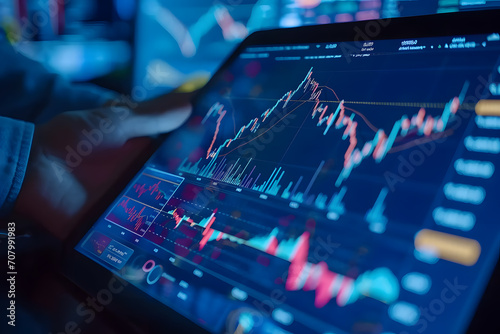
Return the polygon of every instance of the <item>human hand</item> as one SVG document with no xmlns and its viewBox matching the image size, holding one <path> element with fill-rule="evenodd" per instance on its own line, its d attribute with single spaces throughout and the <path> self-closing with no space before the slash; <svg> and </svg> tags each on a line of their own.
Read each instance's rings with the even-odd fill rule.
<svg viewBox="0 0 500 334">
<path fill-rule="evenodd" d="M 25 179 L 15 207 L 15 213 L 39 223 L 51 233 L 60 239 L 65 239 L 83 213 L 103 195 L 149 143 L 149 136 L 172 131 L 184 123 L 191 113 L 189 100 L 193 94 L 172 93 L 151 101 L 136 105 L 129 104 L 132 108 L 112 106 L 91 110 L 67 112 L 57 116 L 47 123 L 36 127 Z"/>
</svg>

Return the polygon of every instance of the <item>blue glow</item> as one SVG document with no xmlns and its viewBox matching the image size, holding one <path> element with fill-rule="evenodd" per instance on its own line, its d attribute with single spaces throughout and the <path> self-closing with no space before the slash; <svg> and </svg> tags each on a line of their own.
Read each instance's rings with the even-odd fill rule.
<svg viewBox="0 0 500 334">
<path fill-rule="evenodd" d="M 431 286 L 431 278 L 427 275 L 421 273 L 413 272 L 405 275 L 402 280 L 402 285 L 404 289 L 411 292 L 422 295 L 426 294 L 430 290 Z"/>
</svg>

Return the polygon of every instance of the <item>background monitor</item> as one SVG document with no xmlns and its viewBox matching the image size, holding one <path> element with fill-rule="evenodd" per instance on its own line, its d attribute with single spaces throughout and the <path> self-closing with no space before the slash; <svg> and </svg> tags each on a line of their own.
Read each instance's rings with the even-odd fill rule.
<svg viewBox="0 0 500 334">
<path fill-rule="evenodd" d="M 390 0 L 225 0 L 216 1 L 196 0 L 171 1 L 162 0 L 144 0 L 139 2 L 137 17 L 135 65 L 132 93 L 133 98 L 140 100 L 147 99 L 177 87 L 185 81 L 201 75 L 210 76 L 239 42 L 252 32 L 265 29 L 293 27 L 308 25 L 410 16 L 500 7 L 500 1 L 430 0 L 408 0 L 404 1 Z"/>
</svg>

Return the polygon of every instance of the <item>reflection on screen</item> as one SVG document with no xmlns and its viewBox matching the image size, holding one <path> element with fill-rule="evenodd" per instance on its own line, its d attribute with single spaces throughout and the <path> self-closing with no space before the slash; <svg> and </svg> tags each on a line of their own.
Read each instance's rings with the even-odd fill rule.
<svg viewBox="0 0 500 334">
<path fill-rule="evenodd" d="M 491 99 L 500 94 L 499 34 L 339 43 L 251 46 L 244 50 L 233 63 L 214 79 L 198 102 L 193 116 L 181 130 L 174 132 L 84 238 L 77 249 L 191 320 L 215 333 L 345 333 L 460 332 L 466 328 L 498 256 L 500 235 L 495 208 L 498 195 L 500 139 L 499 102 Z"/>
<path fill-rule="evenodd" d="M 140 3 L 137 21 L 135 79 L 132 93 L 135 99 L 143 100 L 179 86 L 187 80 L 212 73 L 239 42 L 252 32 L 264 29 L 376 19 L 490 8 L 500 6 L 500 1 L 465 1 L 453 0 L 449 1 L 387 0 L 328 0 L 229 0 L 217 1 L 195 0 L 174 1 L 156 0 L 144 0 Z"/>
</svg>

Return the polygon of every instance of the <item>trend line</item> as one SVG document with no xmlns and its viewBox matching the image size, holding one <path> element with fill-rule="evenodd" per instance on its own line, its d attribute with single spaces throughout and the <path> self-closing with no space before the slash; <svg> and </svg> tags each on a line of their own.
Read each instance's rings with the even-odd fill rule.
<svg viewBox="0 0 500 334">
<path fill-rule="evenodd" d="M 451 129 L 450 129 L 440 133 L 433 134 L 428 137 L 419 138 L 414 140 L 407 143 L 396 146 L 393 146 L 389 152 L 387 153 L 391 154 L 399 152 L 413 147 L 421 145 L 425 143 L 436 141 L 438 139 L 445 138 L 450 136 L 455 132 Z"/>
<path fill-rule="evenodd" d="M 221 104 L 217 102 L 209 110 L 202 123 L 214 116 L 216 111 L 219 116 L 212 141 L 207 151 L 206 159 L 210 159 L 209 163 L 200 169 L 201 159 L 194 164 L 188 163 L 187 159 L 180 165 L 179 170 L 197 174 L 201 176 L 211 178 L 220 173 L 221 164 L 217 165 L 216 160 L 255 140 L 270 130 L 290 114 L 307 102 L 315 103 L 311 115 L 318 127 L 324 127 L 323 133 L 325 137 L 333 126 L 337 130 L 343 129 L 342 140 L 348 140 L 349 144 L 344 154 L 343 168 L 334 186 L 340 187 L 343 181 L 348 178 L 354 168 L 360 165 L 362 161 L 371 156 L 377 163 L 381 162 L 392 148 L 397 139 L 404 138 L 410 134 L 417 134 L 421 136 L 429 137 L 436 133 L 443 133 L 451 117 L 457 112 L 465 97 L 469 83 L 465 83 L 459 96 L 453 98 L 445 104 L 441 115 L 434 117 L 426 114 L 426 109 L 422 106 L 415 115 L 409 117 L 405 115 L 395 122 L 390 132 L 386 134 L 384 130 L 376 127 L 360 112 L 345 106 L 345 101 L 339 99 L 337 94 L 332 88 L 320 85 L 313 77 L 313 68 L 311 68 L 295 90 L 288 91 L 271 107 L 266 110 L 258 117 L 251 120 L 241 128 L 233 138 L 226 139 L 216 150 L 214 146 L 222 119 L 225 113 Z M 248 132 L 255 133 L 269 118 L 278 108 L 285 110 L 298 92 L 308 97 L 264 131 L 246 142 L 235 146 L 232 144 L 242 139 Z M 354 120 L 356 115 L 360 116 L 367 125 L 376 133 L 372 140 L 365 142 L 362 148 L 358 147 L 359 141 L 357 135 L 358 122 Z M 339 101 L 334 101 L 339 104 L 334 111 L 330 111 L 329 105 L 321 102 L 323 89 L 333 92 Z M 235 180 L 227 177 L 237 164 L 233 164 L 222 179 Z M 254 188 L 254 184 L 247 182 L 243 185 L 259 190 L 261 187 Z M 276 177 L 279 172 L 275 169 L 272 176 Z M 351 115 L 346 115 L 346 110 L 352 111 Z M 264 185 L 263 190 L 268 191 L 268 187 Z M 222 154 L 226 148 L 230 149 Z M 274 190 L 278 189 L 277 184 Z"/>
<path fill-rule="evenodd" d="M 329 90 L 334 94 L 337 99 L 337 101 L 341 102 L 340 101 L 340 100 L 336 92 L 331 87 L 325 86 L 319 86 L 319 88 L 325 88 Z"/>
<path fill-rule="evenodd" d="M 149 1 L 146 6 L 145 12 L 154 17 L 157 22 L 173 37 L 181 52 L 186 57 L 192 57 L 196 55 L 201 42 L 202 37 L 208 34 L 212 29 L 218 25 L 222 31 L 224 39 L 228 41 L 236 41 L 244 39 L 248 34 L 248 29 L 243 23 L 235 21 L 226 7 L 220 4 L 215 4 L 190 27 L 186 27 L 171 11 L 164 7 L 157 1 Z"/>
<path fill-rule="evenodd" d="M 395 102 L 373 101 L 361 101 L 345 100 L 344 98 L 344 103 L 347 104 L 373 105 L 380 106 L 403 107 L 407 107 L 422 108 L 420 107 L 438 109 L 445 107 L 446 103 L 415 102 Z M 234 100 L 253 100 L 272 101 L 276 101 L 276 98 L 253 97 L 231 96 L 225 96 L 226 98 Z M 475 104 L 467 103 L 463 103 L 460 107 L 460 109 L 465 110 L 475 110 Z M 340 103 L 340 100 L 325 100 L 321 99 L 320 102 L 323 103 Z M 299 99 L 291 99 L 290 102 L 313 102 L 309 100 Z M 320 86 L 323 87 L 329 88 L 331 87 L 325 86 Z"/>
<path fill-rule="evenodd" d="M 455 115 L 464 99 L 470 83 L 466 81 L 458 97 L 452 98 L 445 106 L 441 116 L 433 117 L 429 115 L 426 117 L 426 110 L 422 106 L 417 114 L 410 117 L 404 115 L 395 123 L 388 137 L 383 130 L 379 130 L 372 141 L 366 142 L 360 151 L 357 147 L 345 161 L 344 167 L 339 176 L 335 184 L 338 188 L 351 173 L 354 168 L 360 165 L 363 160 L 370 156 L 378 163 L 384 159 L 386 155 L 391 149 L 398 135 L 404 137 L 413 132 L 427 137 L 434 133 L 440 133 L 444 132 L 451 117 Z"/>
</svg>

